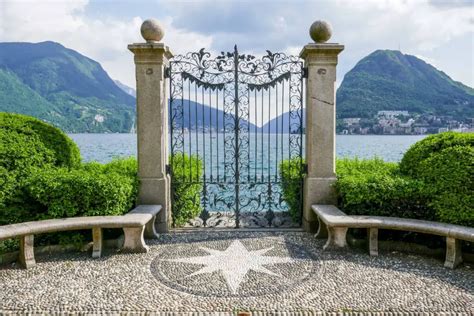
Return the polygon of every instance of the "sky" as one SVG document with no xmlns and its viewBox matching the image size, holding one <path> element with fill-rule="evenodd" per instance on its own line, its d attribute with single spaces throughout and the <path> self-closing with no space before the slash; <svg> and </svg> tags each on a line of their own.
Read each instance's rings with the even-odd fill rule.
<svg viewBox="0 0 474 316">
<path fill-rule="evenodd" d="M 175 55 L 198 50 L 203 47 L 212 52 L 231 51 L 236 43 L 240 52 L 261 55 L 267 50 L 284 52 L 297 55 L 305 44 L 311 42 L 308 31 L 311 24 L 316 20 L 326 20 L 333 26 L 333 37 L 328 41 L 346 45 L 339 58 L 337 85 L 341 83 L 345 74 L 361 59 L 377 49 L 390 49 L 417 56 L 464 84 L 474 87 L 474 0 L 284 0 L 233 0 L 166 1 L 152 0 L 0 0 L 0 42 L 37 42 L 52 40 L 100 62 L 110 76 L 134 88 L 135 84 L 133 54 L 126 49 L 129 43 L 143 42 L 139 31 L 141 23 L 148 18 L 157 18 L 164 27 L 165 35 L 163 41 Z"/>
</svg>

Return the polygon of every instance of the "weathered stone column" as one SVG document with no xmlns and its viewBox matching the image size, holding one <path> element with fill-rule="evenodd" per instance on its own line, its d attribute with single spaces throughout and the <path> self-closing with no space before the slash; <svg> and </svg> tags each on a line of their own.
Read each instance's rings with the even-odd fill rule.
<svg viewBox="0 0 474 316">
<path fill-rule="evenodd" d="M 165 77 L 165 69 L 169 64 L 172 54 L 167 46 L 159 42 L 164 36 L 163 30 L 156 20 L 145 20 L 141 27 L 141 33 L 147 43 L 136 43 L 128 45 L 128 49 L 134 53 L 134 59 L 136 67 L 137 136 L 138 158 L 138 172 L 140 183 L 138 197 L 139 204 L 162 204 L 162 209 L 156 220 L 156 226 L 157 232 L 167 232 L 170 224 L 170 180 L 166 172 L 166 167 L 168 159 L 168 108 L 167 83 Z"/>
<path fill-rule="evenodd" d="M 305 46 L 299 55 L 305 62 L 307 68 L 306 91 L 306 118 L 305 153 L 308 172 L 304 182 L 303 221 L 303 227 L 306 231 L 315 232 L 318 226 L 318 221 L 311 209 L 311 204 L 336 204 L 336 198 L 333 186 L 335 182 L 335 125 L 336 103 L 335 93 L 336 69 L 339 53 L 344 49 L 343 45 L 332 43 L 325 43 L 330 37 L 332 32 L 329 23 L 317 21 L 310 27 L 310 36 L 315 42 Z"/>
</svg>

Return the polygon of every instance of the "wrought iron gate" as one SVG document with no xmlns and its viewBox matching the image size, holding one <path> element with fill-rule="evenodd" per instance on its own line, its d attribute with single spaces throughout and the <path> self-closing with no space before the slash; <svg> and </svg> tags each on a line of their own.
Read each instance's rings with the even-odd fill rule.
<svg viewBox="0 0 474 316">
<path fill-rule="evenodd" d="M 261 59 L 239 53 L 236 45 L 233 52 L 222 53 L 214 59 L 203 48 L 199 51 L 177 56 L 172 59 L 167 74 L 170 79 L 170 101 L 169 106 L 171 151 L 170 160 L 170 170 L 172 185 L 172 211 L 174 224 L 197 227 L 299 227 L 301 220 L 302 189 L 303 117 L 303 63 L 298 57 L 268 51 Z M 287 177 L 282 177 L 281 163 L 288 160 L 285 170 Z"/>
</svg>

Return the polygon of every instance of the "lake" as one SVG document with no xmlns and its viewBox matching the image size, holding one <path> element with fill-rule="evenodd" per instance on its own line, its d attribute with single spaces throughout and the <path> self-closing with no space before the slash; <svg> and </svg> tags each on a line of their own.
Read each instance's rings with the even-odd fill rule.
<svg viewBox="0 0 474 316">
<path fill-rule="evenodd" d="M 376 156 L 388 161 L 396 162 L 401 160 L 402 156 L 411 145 L 427 136 L 425 135 L 353 135 L 337 135 L 336 146 L 337 157 L 348 157 L 371 158 Z M 136 134 L 68 134 L 79 146 L 84 161 L 96 161 L 104 163 L 109 161 L 115 157 L 121 157 L 136 156 L 137 149 Z M 279 137 L 273 134 L 272 138 L 262 144 L 256 143 L 258 147 L 263 146 L 265 152 L 277 153 L 279 149 L 266 151 L 269 142 L 272 146 L 276 143 L 274 137 Z M 214 155 L 217 150 L 216 145 L 221 142 L 218 137 L 217 141 L 212 142 L 208 140 L 206 150 L 209 155 L 209 144 L 214 142 Z M 198 137 L 197 146 L 201 146 L 201 151 L 206 140 Z M 193 145 L 196 141 L 196 137 L 191 137 L 190 140 Z M 194 153 L 196 149 L 192 144 L 190 150 Z M 282 155 L 286 153 L 279 151 Z M 283 148 L 287 148 L 284 143 Z M 251 152 L 249 154 L 255 154 Z"/>
</svg>

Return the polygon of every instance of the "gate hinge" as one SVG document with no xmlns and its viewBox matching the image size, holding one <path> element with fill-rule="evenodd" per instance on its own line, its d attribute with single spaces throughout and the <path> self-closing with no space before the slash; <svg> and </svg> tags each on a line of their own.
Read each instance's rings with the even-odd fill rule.
<svg viewBox="0 0 474 316">
<path fill-rule="evenodd" d="M 308 78 L 308 67 L 303 67 L 302 70 L 302 77 L 304 78 Z"/>
<path fill-rule="evenodd" d="M 302 170 L 304 174 L 307 174 L 308 172 L 308 163 L 307 165 L 306 163 L 302 165 Z"/>
<path fill-rule="evenodd" d="M 166 174 L 169 174 L 167 175 L 171 174 L 171 166 L 168 164 L 165 165 L 165 170 Z"/>
<path fill-rule="evenodd" d="M 170 78 L 171 76 L 171 68 L 168 66 L 166 66 L 164 70 L 164 78 Z"/>
</svg>

